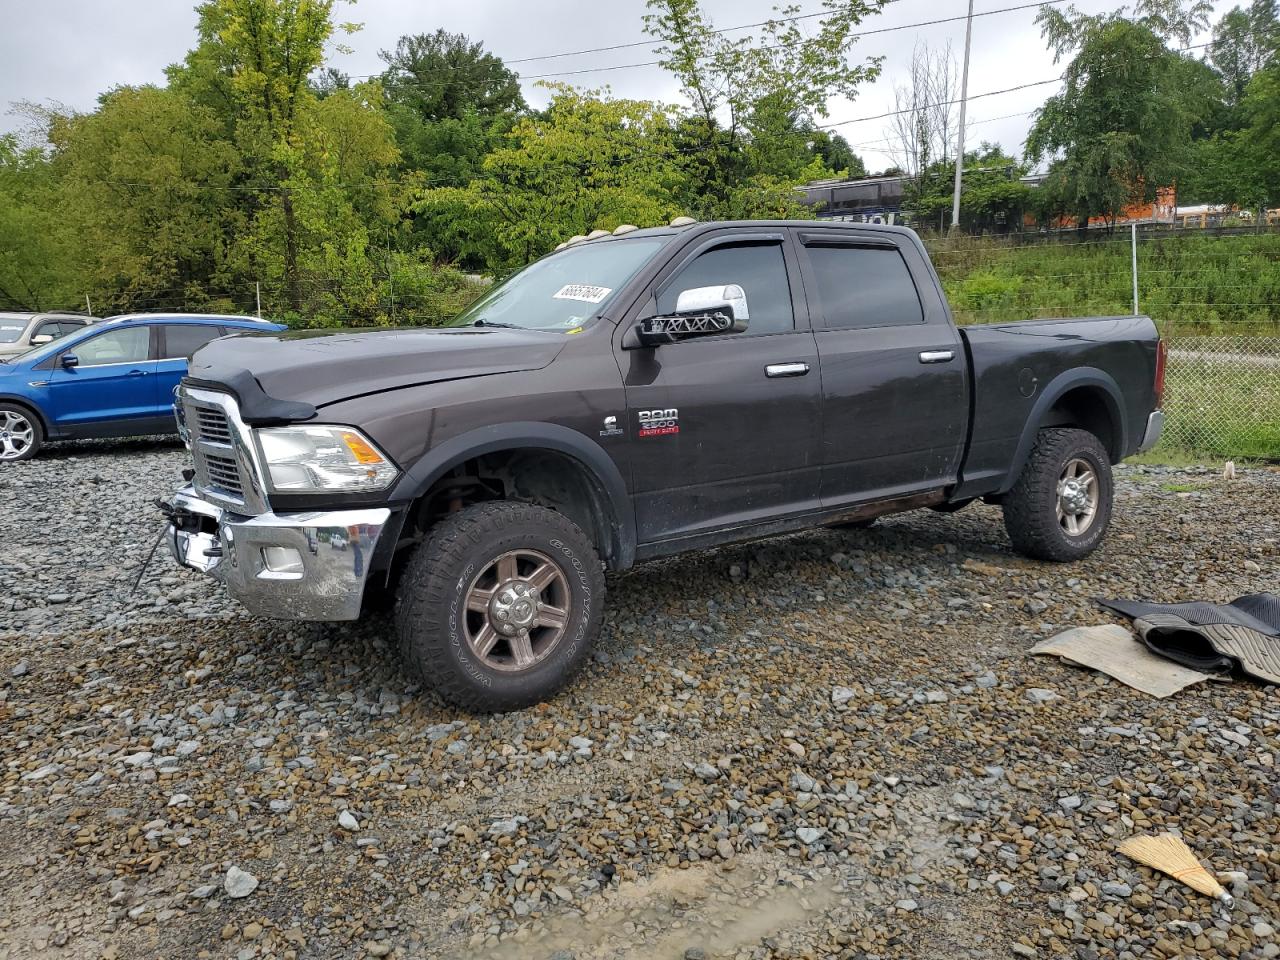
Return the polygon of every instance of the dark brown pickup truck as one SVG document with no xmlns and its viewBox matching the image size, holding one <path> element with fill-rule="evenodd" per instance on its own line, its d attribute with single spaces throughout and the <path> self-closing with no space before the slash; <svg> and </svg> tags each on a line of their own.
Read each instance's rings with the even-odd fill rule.
<svg viewBox="0 0 1280 960">
<path fill-rule="evenodd" d="M 877 515 L 922 507 L 951 511 L 979 498 L 1002 505 L 1013 546 L 1031 557 L 1060 562 L 1085 557 L 1103 538 L 1112 512 L 1111 464 L 1153 444 L 1160 434 L 1163 349 L 1152 321 L 1142 316 L 1044 320 L 957 329 L 921 242 L 905 229 L 815 222 L 735 222 L 618 230 L 570 242 L 491 289 L 445 329 L 309 332 L 219 340 L 196 353 L 176 406 L 195 463 L 170 506 L 171 546 L 178 563 L 216 576 L 254 614 L 295 619 L 354 620 L 374 590 L 394 590 L 399 641 L 409 667 L 456 704 L 481 711 L 514 709 L 554 694 L 586 657 L 601 623 L 606 571 L 675 553 L 821 525 L 867 523 Z"/>
</svg>

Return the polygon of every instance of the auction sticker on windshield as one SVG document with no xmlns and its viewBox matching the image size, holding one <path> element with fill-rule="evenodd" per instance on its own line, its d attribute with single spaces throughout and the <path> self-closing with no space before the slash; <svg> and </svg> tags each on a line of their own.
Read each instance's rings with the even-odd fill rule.
<svg viewBox="0 0 1280 960">
<path fill-rule="evenodd" d="M 562 299 L 579 301 L 591 303 L 599 303 L 611 293 L 611 288 L 584 284 L 566 284 L 553 295 L 553 299 Z"/>
</svg>

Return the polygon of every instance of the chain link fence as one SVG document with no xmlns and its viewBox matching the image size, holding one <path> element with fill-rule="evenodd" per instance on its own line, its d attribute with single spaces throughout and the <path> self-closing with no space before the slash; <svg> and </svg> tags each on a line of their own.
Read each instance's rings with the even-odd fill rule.
<svg viewBox="0 0 1280 960">
<path fill-rule="evenodd" d="M 1280 460 L 1280 336 L 1202 336 L 1180 335 L 1175 332 L 1169 339 L 1165 397 L 1166 427 L 1162 448 L 1231 459 Z"/>
</svg>

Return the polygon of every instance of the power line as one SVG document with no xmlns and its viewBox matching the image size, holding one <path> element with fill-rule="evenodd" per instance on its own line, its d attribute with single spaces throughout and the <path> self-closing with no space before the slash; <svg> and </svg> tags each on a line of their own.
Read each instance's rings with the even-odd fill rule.
<svg viewBox="0 0 1280 960">
<path fill-rule="evenodd" d="M 648 61 L 520 76 L 520 80 L 527 81 L 640 68 L 661 65 L 662 58 Z M 854 39 L 965 20 L 966 16 L 953 16 L 849 33 L 849 39 Z M 508 64 L 575 56 L 658 43 L 662 41 L 652 39 L 611 46 L 503 61 Z M 975 13 L 974 17 L 984 17 L 1062 3 L 1068 0 L 1041 0 L 1041 2 L 1023 4 Z M 467 86 L 484 86 L 488 81 L 472 81 L 468 83 L 446 80 L 416 81 L 392 81 L 400 87 L 456 85 Z M 785 22 L 830 15 L 829 10 L 818 13 L 809 14 L 711 31 L 715 34 L 761 26 L 771 22 Z M 379 74 L 349 75 L 351 79 L 370 79 L 383 76 L 385 72 Z M 778 49 L 782 44 L 762 46 L 763 50 Z M 699 60 L 712 59 L 713 53 L 695 58 Z"/>
</svg>

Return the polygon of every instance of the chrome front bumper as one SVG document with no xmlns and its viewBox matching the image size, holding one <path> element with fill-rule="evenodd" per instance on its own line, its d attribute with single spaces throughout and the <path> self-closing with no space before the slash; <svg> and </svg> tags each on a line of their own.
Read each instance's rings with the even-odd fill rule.
<svg viewBox="0 0 1280 960">
<path fill-rule="evenodd" d="M 1138 448 L 1138 452 L 1141 453 L 1151 449 L 1158 443 L 1162 435 L 1165 421 L 1165 414 L 1160 410 L 1155 410 L 1149 416 L 1147 426 L 1143 439 Z"/>
<path fill-rule="evenodd" d="M 225 584 L 230 595 L 256 615 L 281 619 L 328 621 L 355 620 L 359 615 L 366 581 L 377 542 L 391 513 L 387 508 L 263 515 L 243 518 L 200 498 L 189 485 L 175 494 L 172 505 L 174 511 L 167 537 L 172 555 L 179 564 L 217 578 Z"/>
</svg>

